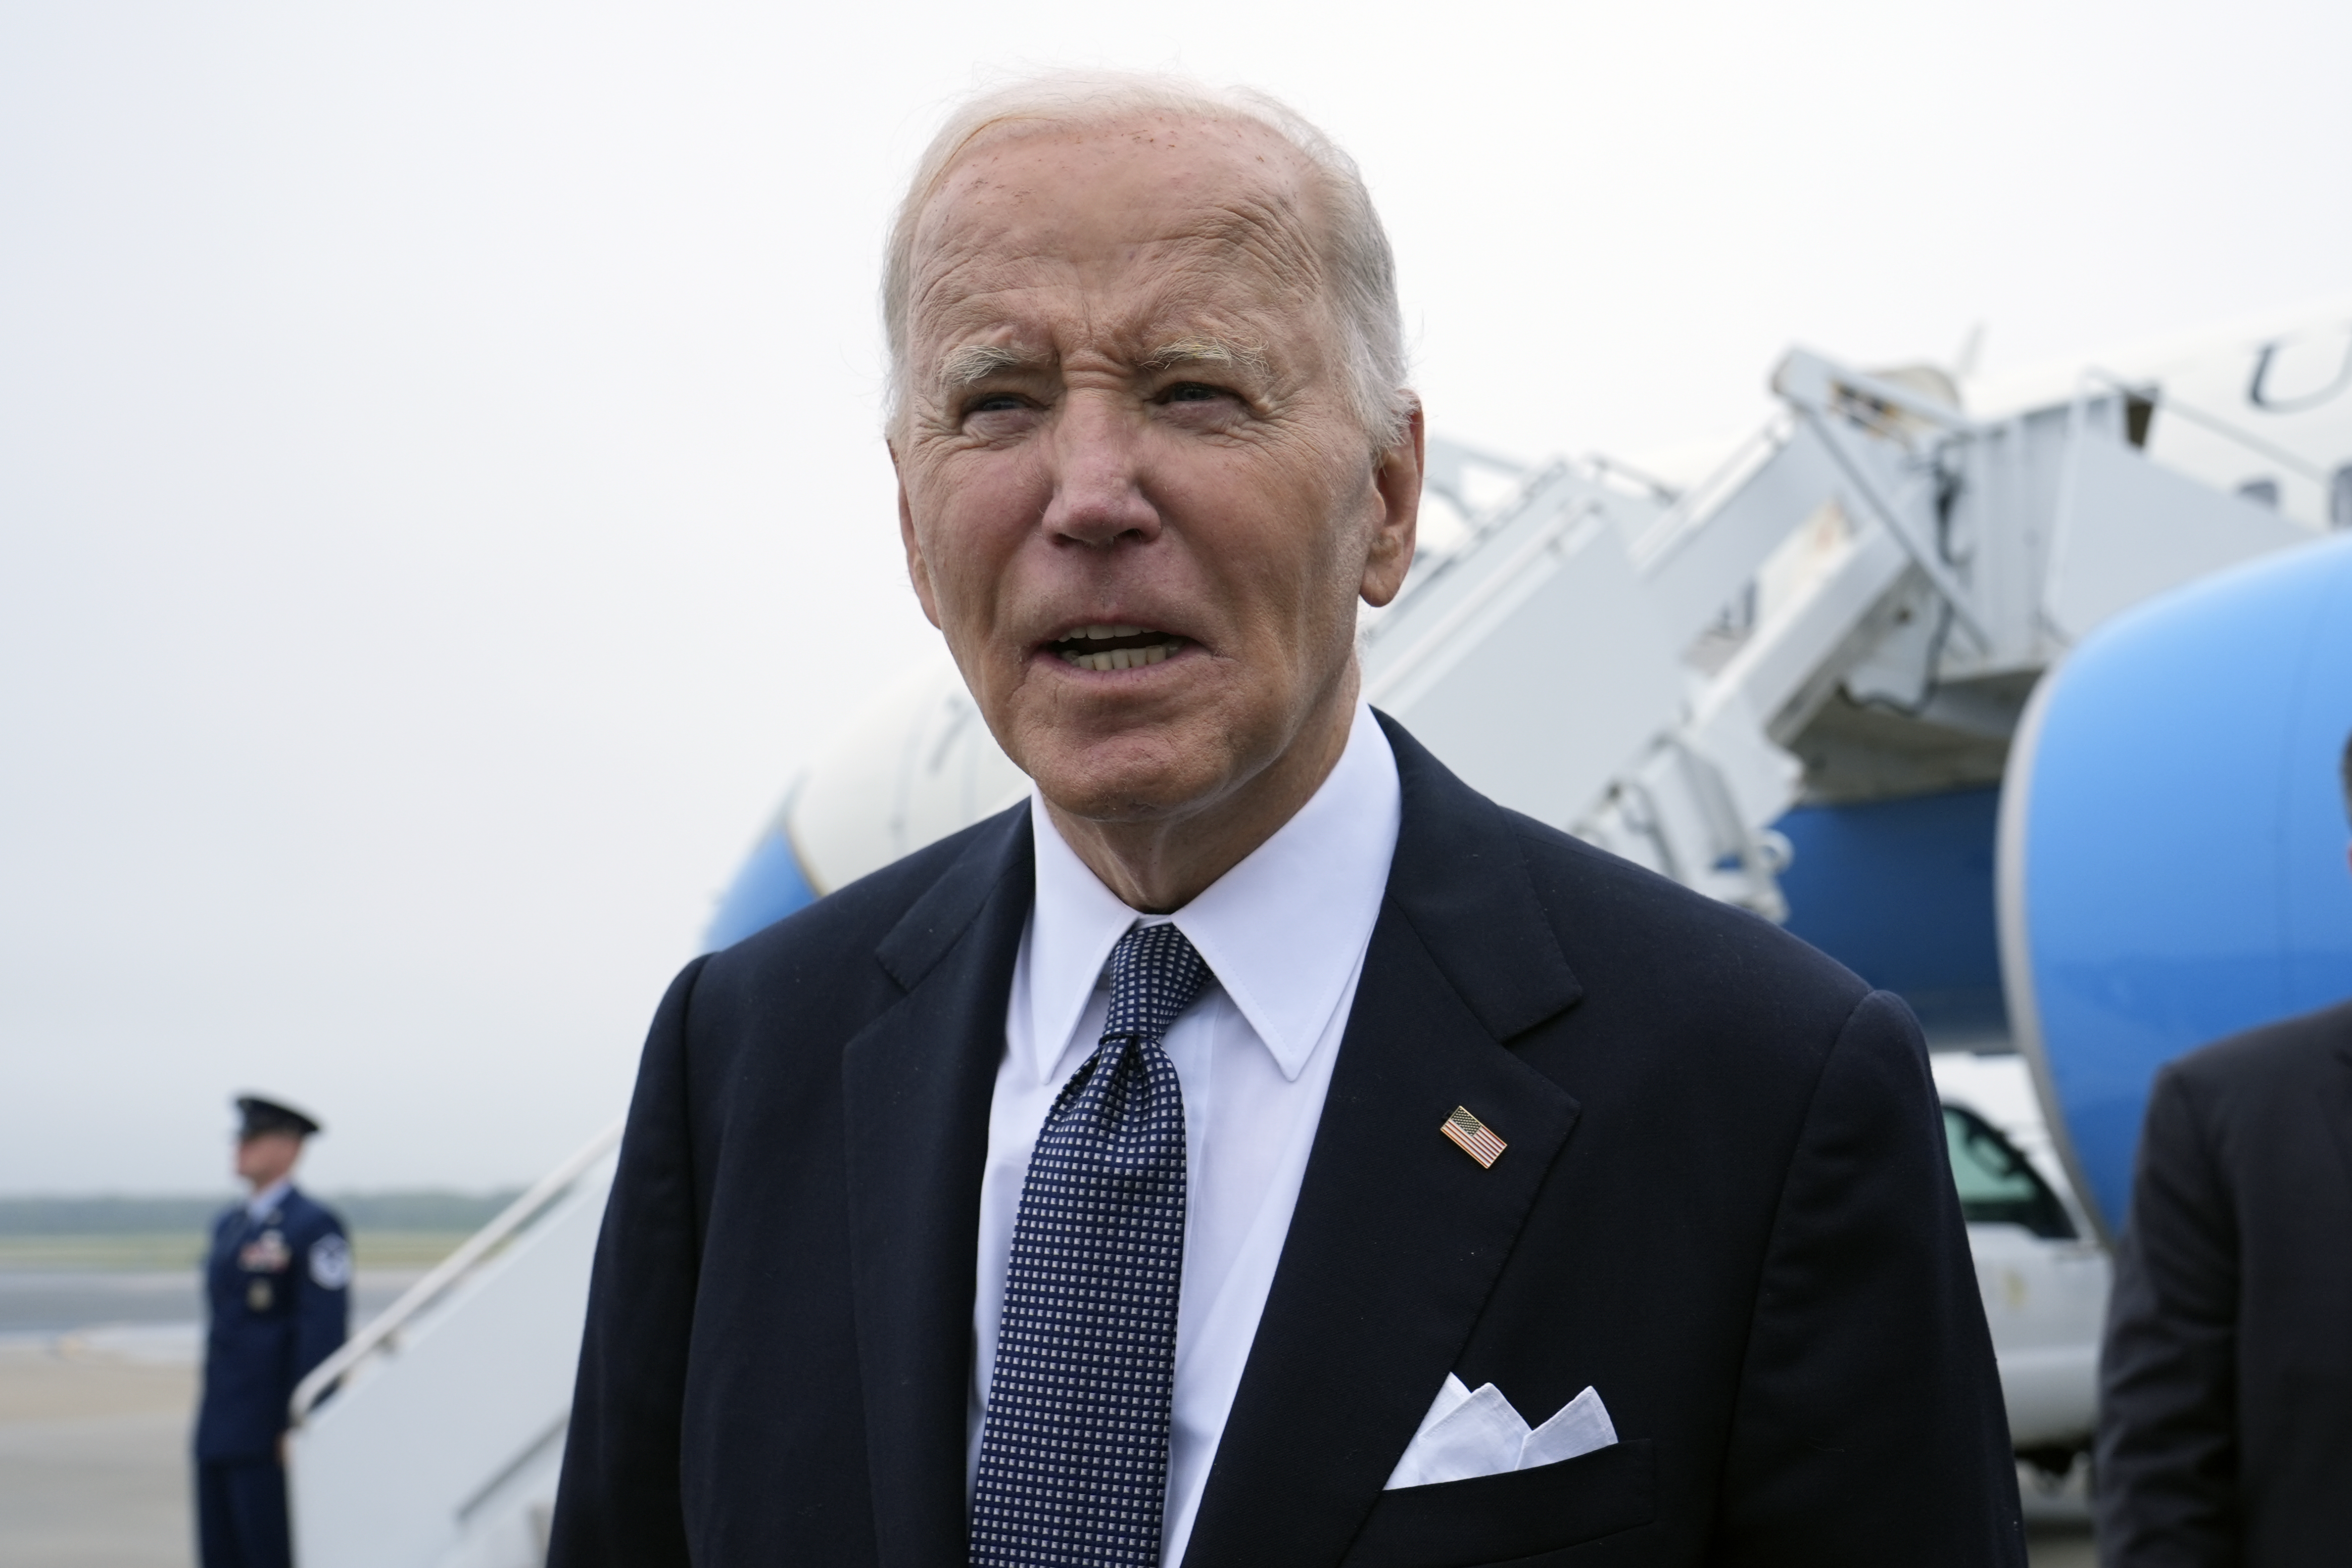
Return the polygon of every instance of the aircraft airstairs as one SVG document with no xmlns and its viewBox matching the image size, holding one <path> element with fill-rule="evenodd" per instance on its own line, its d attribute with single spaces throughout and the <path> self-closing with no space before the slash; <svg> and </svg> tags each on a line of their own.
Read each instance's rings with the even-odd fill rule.
<svg viewBox="0 0 2352 1568">
<path fill-rule="evenodd" d="M 1680 493 L 1602 462 L 1563 463 L 1522 472 L 1468 450 L 1433 443 L 1432 489 L 1461 499 L 1473 469 L 1506 474 L 1507 498 L 1472 514 L 1454 547 L 1425 555 L 1398 601 L 1368 619 L 1360 640 L 1368 694 L 1478 789 L 1696 887 L 1779 919 L 1789 847 L 1771 826 L 1805 795 L 1892 796 L 1998 781 L 2010 735 L 2036 678 L 2071 643 L 2121 609 L 2223 566 L 2314 537 L 2302 522 L 2152 462 L 2144 449 L 2155 392 L 2089 376 L 2058 402 L 1976 419 L 1934 371 L 1859 372 L 1797 350 L 1775 372 L 1780 415 L 1709 478 Z M 293 1454 L 299 1545 L 305 1568 L 500 1568 L 537 1562 L 560 1451 L 593 1241 L 612 1158 L 601 1139 L 373 1325 L 304 1387 Z M 1025 789 L 944 660 L 895 687 L 798 784 L 778 825 L 808 886 L 820 894 L 1020 798 Z"/>
<path fill-rule="evenodd" d="M 297 1388 L 289 1448 L 297 1560 L 307 1568 L 534 1568 L 544 1561 L 548 1523 L 569 1414 L 593 1248 L 615 1162 L 620 1128 L 615 1124 L 573 1155 L 372 1322 Z"/>
<path fill-rule="evenodd" d="M 1801 350 L 1787 357 L 1773 380 L 1786 413 L 1714 476 L 1672 498 L 1605 467 L 1550 466 L 1533 478 L 1364 632 L 1367 694 L 1482 791 L 1697 888 L 1779 919 L 1786 911 L 1774 878 L 1787 853 L 1769 827 L 1798 801 L 1810 770 L 1789 747 L 1838 691 L 1914 721 L 1917 737 L 1881 730 L 1879 769 L 1934 769 L 1945 732 L 2007 737 L 2037 674 L 2069 643 L 2120 608 L 2224 565 L 2311 536 L 2279 514 L 2153 465 L 2134 447 L 2135 398 L 2124 389 L 2087 386 L 2073 402 L 1983 425 L 1913 382 L 1860 374 Z"/>
</svg>

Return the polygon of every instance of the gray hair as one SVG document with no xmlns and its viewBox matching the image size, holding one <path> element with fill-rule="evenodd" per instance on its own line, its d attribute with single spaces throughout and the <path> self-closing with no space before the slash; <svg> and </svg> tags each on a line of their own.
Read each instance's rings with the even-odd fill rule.
<svg viewBox="0 0 2352 1568">
<path fill-rule="evenodd" d="M 1174 75 L 1067 70 L 1029 77 L 973 96 L 952 111 L 920 157 L 888 234 L 882 286 L 882 308 L 889 363 L 887 422 L 895 428 L 905 409 L 908 381 L 908 320 L 916 232 L 923 209 L 967 146 L 986 130 L 1013 120 L 1083 127 L 1158 113 L 1263 126 L 1301 154 L 1319 178 L 1327 217 L 1321 249 L 1343 340 L 1349 404 L 1377 449 L 1402 440 L 1412 410 L 1392 250 L 1355 161 L 1320 130 L 1272 96 L 1249 89 L 1212 89 Z"/>
</svg>

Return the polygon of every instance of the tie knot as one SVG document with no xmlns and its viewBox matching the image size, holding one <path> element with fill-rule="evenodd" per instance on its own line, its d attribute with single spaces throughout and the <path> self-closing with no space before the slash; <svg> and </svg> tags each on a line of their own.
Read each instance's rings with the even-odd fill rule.
<svg viewBox="0 0 2352 1568">
<path fill-rule="evenodd" d="M 1104 1038 L 1128 1037 L 1160 1040 L 1173 1019 L 1194 999 L 1208 976 L 1208 967 L 1182 932 L 1172 923 L 1129 928 L 1114 948 L 1109 962 L 1113 993 L 1103 1031 Z"/>
</svg>

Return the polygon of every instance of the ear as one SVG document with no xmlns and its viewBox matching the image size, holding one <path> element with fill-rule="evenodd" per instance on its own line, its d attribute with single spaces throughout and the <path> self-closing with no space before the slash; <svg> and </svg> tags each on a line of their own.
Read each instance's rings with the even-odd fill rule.
<svg viewBox="0 0 2352 1568">
<path fill-rule="evenodd" d="M 1360 591 L 1365 601 L 1377 608 L 1388 604 L 1401 590 L 1414 554 L 1425 457 L 1424 413 L 1415 397 L 1402 438 L 1374 456 L 1373 483 L 1381 508 L 1368 548 Z"/>
<path fill-rule="evenodd" d="M 929 573 L 914 523 L 906 479 L 894 442 L 886 442 L 897 479 L 897 500 L 898 519 L 910 581 L 926 617 L 936 629 L 941 625 Z"/>
</svg>

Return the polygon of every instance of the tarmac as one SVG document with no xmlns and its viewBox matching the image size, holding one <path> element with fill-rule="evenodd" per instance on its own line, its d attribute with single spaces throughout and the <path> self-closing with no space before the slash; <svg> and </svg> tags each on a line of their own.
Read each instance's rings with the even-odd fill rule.
<svg viewBox="0 0 2352 1568">
<path fill-rule="evenodd" d="M 190 1362 L 162 1363 L 109 1351 L 71 1353 L 53 1338 L 13 1336 L 0 1343 L 0 1563 L 16 1568 L 187 1568 L 192 1560 L 186 1452 L 197 1375 Z"/>
<path fill-rule="evenodd" d="M 196 1393 L 198 1336 L 195 1279 L 189 1273 L 120 1273 L 0 1269 L 0 1568 L 194 1568 L 187 1446 Z M 2079 1474 L 2060 1489 L 2047 1489 L 2021 1471 L 2033 1568 L 2094 1568 L 2095 1562 Z M 415 1270 L 362 1271 L 357 1284 L 356 1318 L 379 1311 L 418 1276 Z"/>
<path fill-rule="evenodd" d="M 0 1269 L 0 1568 L 192 1568 L 194 1558 L 188 1448 L 198 1382 L 200 1296 L 194 1272 Z M 421 1274 L 419 1270 L 363 1270 L 355 1284 L 355 1318 L 378 1312 Z"/>
</svg>

